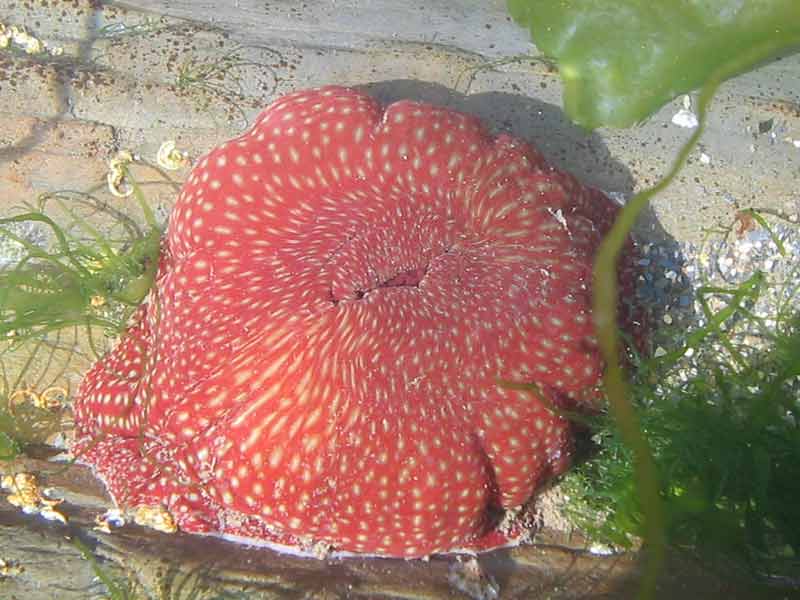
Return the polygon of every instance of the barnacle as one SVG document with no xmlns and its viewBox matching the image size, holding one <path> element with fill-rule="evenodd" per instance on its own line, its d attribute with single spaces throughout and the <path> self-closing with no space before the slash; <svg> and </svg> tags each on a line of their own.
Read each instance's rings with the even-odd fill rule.
<svg viewBox="0 0 800 600">
<path fill-rule="evenodd" d="M 51 490 L 41 490 L 39 486 L 35 475 L 28 473 L 18 473 L 14 475 L 4 475 L 0 481 L 0 487 L 9 492 L 6 499 L 10 504 L 19 508 L 26 514 L 38 514 L 48 520 L 56 520 L 62 523 L 67 523 L 67 517 L 57 509 L 64 499 L 49 497 L 53 494 Z"/>
<path fill-rule="evenodd" d="M 133 516 L 134 522 L 138 525 L 151 528 L 164 533 L 174 533 L 178 530 L 174 518 L 170 512 L 161 505 L 151 506 L 140 505 L 135 510 Z"/>
<path fill-rule="evenodd" d="M 161 167 L 167 170 L 177 170 L 187 165 L 189 161 L 188 153 L 177 149 L 175 141 L 169 140 L 162 143 L 157 154 L 157 164 Z"/>
<path fill-rule="evenodd" d="M 127 166 L 137 159 L 130 151 L 119 151 L 116 156 L 109 161 L 109 169 L 107 175 L 108 188 L 113 196 L 122 198 L 130 196 L 134 191 L 134 187 L 128 180 Z"/>
</svg>

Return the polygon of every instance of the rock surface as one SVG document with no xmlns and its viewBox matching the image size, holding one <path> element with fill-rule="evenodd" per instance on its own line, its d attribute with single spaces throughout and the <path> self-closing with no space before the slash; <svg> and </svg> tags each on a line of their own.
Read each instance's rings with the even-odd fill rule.
<svg viewBox="0 0 800 600">
<path fill-rule="evenodd" d="M 625 196 L 656 181 L 690 132 L 670 122 L 683 103 L 678 99 L 636 130 L 587 133 L 570 124 L 561 112 L 558 73 L 527 55 L 536 53 L 525 32 L 509 21 L 502 0 L 474 4 L 465 0 L 332 0 L 308 2 L 238 0 L 233 2 L 147 0 L 126 2 L 0 0 L 0 18 L 7 25 L 25 25 L 31 34 L 64 52 L 28 55 L 15 48 L 0 51 L 0 216 L 42 194 L 62 190 L 91 191 L 124 211 L 136 214 L 134 203 L 112 198 L 105 188 L 106 163 L 118 150 L 129 150 L 152 162 L 162 141 L 172 139 L 193 158 L 238 132 L 265 104 L 284 92 L 331 83 L 360 86 L 384 101 L 413 97 L 477 114 L 496 131 L 510 131 L 535 143 L 558 166 L 574 173 L 585 183 Z M 155 597 L 172 598 L 183 580 L 231 591 L 248 590 L 254 598 L 449 598 L 492 597 L 492 580 L 503 598 L 632 597 L 638 569 L 636 556 L 593 556 L 561 534 L 541 533 L 535 545 L 490 554 L 479 559 L 484 578 L 453 557 L 411 562 L 361 559 L 309 561 L 231 545 L 219 540 L 158 533 L 132 524 L 107 535 L 92 530 L 94 517 L 110 504 L 87 469 L 32 460 L 2 465 L 5 472 L 33 471 L 66 494 L 67 527 L 22 514 L 0 498 L 0 558 L 17 562 L 25 571 L 0 577 L 0 597 L 14 599 L 99 598 L 108 593 L 71 539 L 80 538 L 109 576 L 137 580 Z M 717 97 L 703 142 L 677 183 L 659 197 L 639 227 L 645 239 L 702 240 L 705 228 L 732 221 L 738 208 L 759 207 L 797 214 L 800 209 L 797 175 L 800 156 L 800 58 L 796 54 L 727 83 Z M 662 590 L 663 597 L 756 597 L 754 592 L 694 572 L 690 565 L 674 563 Z M 142 181 L 149 199 L 165 216 L 176 194 L 171 185 Z M 77 360 L 62 377 L 75 383 L 83 363 Z"/>
<path fill-rule="evenodd" d="M 475 566 L 468 557 L 432 557 L 429 561 L 357 558 L 317 560 L 278 554 L 268 550 L 248 548 L 213 538 L 163 533 L 131 523 L 105 534 L 94 528 L 96 517 L 112 506 L 100 485 L 86 467 L 57 464 L 41 459 L 25 459 L 1 465 L 3 472 L 37 472 L 42 485 L 66 500 L 58 507 L 70 519 L 66 525 L 23 514 L 2 499 L 0 503 L 0 558 L 11 560 L 24 570 L 13 576 L 0 578 L 0 594 L 9 600 L 82 600 L 109 597 L 90 564 L 82 557 L 78 544 L 90 551 L 103 574 L 122 588 L 129 585 L 137 594 L 133 598 L 184 598 L 175 591 L 182 585 L 184 595 L 197 587 L 200 598 L 227 597 L 214 594 L 245 592 L 248 599 L 313 598 L 463 599 L 493 596 L 497 589 L 503 599 L 556 598 L 627 598 L 635 596 L 640 559 L 632 555 L 601 555 L 588 552 L 583 541 L 548 529 L 537 534 L 533 544 L 482 555 Z M 688 594 L 704 598 L 757 598 L 734 581 L 726 582 L 674 557 L 662 585 L 664 599 Z"/>
</svg>

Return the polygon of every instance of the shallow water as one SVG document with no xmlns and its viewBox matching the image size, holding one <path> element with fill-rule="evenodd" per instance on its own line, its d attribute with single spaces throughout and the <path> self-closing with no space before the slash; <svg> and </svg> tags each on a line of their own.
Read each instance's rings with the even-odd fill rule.
<svg viewBox="0 0 800 600">
<path fill-rule="evenodd" d="M 4 23 L 23 24 L 64 53 L 58 57 L 0 53 L 0 100 L 9 117 L 0 124 L 0 215 L 46 191 L 104 186 L 108 158 L 117 150 L 130 149 L 153 162 L 162 140 L 175 139 L 194 157 L 235 134 L 268 100 L 285 91 L 328 83 L 360 85 L 384 100 L 413 96 L 481 115 L 494 131 L 510 131 L 537 144 L 554 163 L 575 173 L 585 182 L 626 198 L 662 173 L 687 132 L 670 121 L 681 105 L 678 100 L 635 131 L 587 133 L 569 124 L 560 110 L 558 75 L 522 59 L 494 66 L 492 60 L 529 51 L 528 35 L 508 22 L 500 2 L 475 7 L 456 2 L 412 6 L 406 2 L 322 3 L 299 10 L 288 3 L 238 2 L 227 7 L 215 3 L 145 1 L 100 10 L 87 2 L 50 7 L 2 2 Z M 25 573 L 0 580 L 0 592 L 21 598 L 74 598 L 99 597 L 101 590 L 89 566 L 63 536 L 80 536 L 115 576 L 137 568 L 151 590 L 195 568 L 229 590 L 247 588 L 257 597 L 362 597 L 423 598 L 491 596 L 495 587 L 503 598 L 629 597 L 635 593 L 639 556 L 593 556 L 579 537 L 570 541 L 563 532 L 543 531 L 536 545 L 498 551 L 480 558 L 478 574 L 457 557 L 433 557 L 429 562 L 358 558 L 315 561 L 193 536 L 170 536 L 131 526 L 103 535 L 92 530 L 94 516 L 109 507 L 109 501 L 84 468 L 65 470 L 37 461 L 1 465 L 5 469 L 28 469 L 50 475 L 47 483 L 67 493 L 68 528 L 21 513 L 0 502 L 0 558 L 18 561 Z M 656 202 L 639 227 L 645 276 L 640 288 L 658 323 L 686 329 L 703 322 L 691 293 L 700 283 L 735 284 L 759 268 L 788 286 L 770 288 L 753 310 L 765 316 L 782 295 L 796 297 L 798 236 L 792 223 L 774 225 L 787 256 L 762 229 L 706 237 L 705 229 L 736 223 L 736 209 L 755 206 L 778 211 L 797 222 L 797 181 L 800 85 L 791 74 L 799 65 L 796 55 L 729 83 L 719 95 L 704 145 L 675 186 Z M 698 571 L 691 562 L 674 556 L 660 593 L 698 597 L 762 597 L 760 591 Z M 161 215 L 167 213 L 175 197 L 171 186 L 153 182 L 144 187 Z M 219 80 L 189 78 L 203 64 L 220 64 Z M 74 389 L 87 358 L 74 360 L 63 376 Z M 15 251 L 0 245 L 0 267 L 20 258 Z M 41 381 L 62 370 L 60 365 L 41 365 Z M 20 368 L 20 357 L 7 357 L 8 369 Z M 771 120 L 772 129 L 760 133 L 760 124 Z M 122 209 L 137 213 L 131 201 Z M 227 55 L 233 62 L 215 63 Z"/>
</svg>

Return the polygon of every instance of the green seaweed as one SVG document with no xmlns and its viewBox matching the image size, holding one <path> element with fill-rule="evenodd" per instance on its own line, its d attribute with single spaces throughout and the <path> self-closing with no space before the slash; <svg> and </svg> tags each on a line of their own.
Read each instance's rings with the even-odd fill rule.
<svg viewBox="0 0 800 600">
<path fill-rule="evenodd" d="M 199 111 L 208 111 L 214 102 L 219 102 L 227 108 L 226 113 L 230 121 L 240 120 L 243 129 L 247 123 L 247 108 L 254 108 L 260 106 L 260 101 L 248 100 L 244 84 L 251 69 L 260 74 L 268 73 L 271 88 L 262 90 L 267 96 L 274 92 L 278 77 L 274 66 L 245 58 L 245 54 L 258 51 L 280 63 L 285 61 L 279 51 L 264 46 L 254 47 L 236 46 L 220 54 L 209 56 L 192 56 L 179 64 L 175 78 L 175 86 L 177 90 L 191 94 Z"/>
<path fill-rule="evenodd" d="M 557 60 L 564 87 L 564 104 L 567 114 L 577 123 L 588 128 L 605 126 L 628 127 L 645 119 L 674 97 L 703 86 L 716 72 L 735 61 L 736 67 L 725 78 L 744 72 L 765 61 L 779 57 L 800 47 L 800 4 L 795 0 L 761 0 L 746 2 L 739 0 L 668 1 L 638 0 L 588 0 L 580 2 L 565 0 L 507 0 L 508 10 L 517 23 L 528 28 L 537 47 L 547 56 Z"/>
<path fill-rule="evenodd" d="M 797 414 L 785 385 L 798 374 L 790 359 L 800 353 L 795 324 L 774 338 L 775 350 L 754 366 L 724 336 L 723 325 L 735 316 L 752 319 L 741 301 L 757 294 L 764 281 L 757 274 L 738 288 L 702 288 L 701 295 L 723 295 L 731 301 L 716 313 L 703 303 L 709 325 L 695 333 L 683 347 L 656 362 L 640 364 L 630 385 L 617 360 L 619 344 L 613 327 L 616 296 L 614 269 L 620 247 L 639 211 L 672 180 L 701 135 L 707 106 L 720 81 L 780 53 L 798 40 L 790 30 L 765 40 L 758 21 L 749 23 L 757 35 L 741 38 L 753 48 L 730 60 L 710 51 L 697 61 L 697 48 L 690 55 L 693 65 L 637 63 L 637 56 L 609 55 L 607 65 L 594 69 L 604 59 L 603 48 L 618 41 L 630 51 L 631 38 L 588 17 L 609 15 L 602 2 L 583 3 L 577 19 L 573 2 L 520 2 L 509 1 L 516 18 L 533 18 L 532 9 L 565 11 L 569 18 L 556 24 L 570 27 L 578 38 L 558 38 L 558 27 L 534 36 L 544 51 L 563 42 L 565 51 L 547 51 L 561 63 L 568 112 L 577 121 L 591 128 L 602 124 L 623 125 L 639 121 L 676 94 L 708 82 L 700 97 L 700 126 L 660 185 L 634 198 L 604 245 L 596 267 L 596 311 L 602 346 L 610 366 L 607 381 L 611 413 L 594 421 L 600 453 L 566 477 L 586 516 L 607 515 L 602 524 L 594 527 L 596 536 L 622 546 L 630 545 L 632 535 L 644 536 L 652 551 L 644 590 L 652 589 L 666 544 L 735 556 L 759 572 L 775 572 L 775 561 L 796 563 L 798 509 L 779 500 L 797 498 Z M 91 298 L 101 296 L 120 306 L 124 315 L 143 298 L 151 282 L 158 246 L 157 228 L 112 243 L 77 218 L 84 239 L 42 212 L 32 211 L 5 222 L 35 222 L 50 230 L 56 246 L 44 249 L 10 235 L 29 255 L 3 274 L 11 291 L 0 297 L 0 314 L 18 321 L 8 331 L 42 341 L 57 328 L 102 326 L 119 332 L 126 319 L 98 315 Z M 688 348 L 699 348 L 713 342 L 721 343 L 735 358 L 731 364 L 712 362 L 705 376 L 669 389 L 652 387 L 651 378 L 667 377 Z M 176 81 L 179 88 L 221 94 L 215 83 L 235 64 L 187 62 L 181 68 Z M 648 14 L 654 3 L 627 2 L 630 35 L 645 35 L 653 29 L 636 27 L 637 19 L 655 20 L 683 7 L 681 2 Z M 19 452 L 16 439 L 0 429 L 0 451 Z M 732 39 L 730 29 L 708 46 Z M 731 474 L 744 475 L 749 485 L 742 486 Z M 797 4 L 777 3 L 790 12 Z"/>
<path fill-rule="evenodd" d="M 5 416 L 0 415 L 0 460 L 13 460 L 22 452 L 19 442 L 9 434 L 2 430 L 7 426 L 3 421 Z"/>
<path fill-rule="evenodd" d="M 0 237 L 18 245 L 23 256 L 0 272 L 0 338 L 29 339 L 51 331 L 76 325 L 95 326 L 121 331 L 128 315 L 143 300 L 153 281 L 158 261 L 161 233 L 154 216 L 136 185 L 133 190 L 148 223 L 148 229 L 144 231 L 127 223 L 121 238 L 108 239 L 78 214 L 75 205 L 82 203 L 98 203 L 94 196 L 75 194 L 50 194 L 41 196 L 37 205 L 18 215 L 0 219 Z M 52 247 L 43 247 L 2 226 L 13 224 L 41 225 L 46 230 Z M 52 201 L 70 219 L 65 227 L 60 225 L 46 213 Z M 111 317 L 108 310 L 95 310 L 107 304 L 129 307 L 120 318 Z M 112 217 L 121 219 L 116 212 Z"/>
<path fill-rule="evenodd" d="M 111 600 L 245 600 L 255 597 L 253 593 L 242 591 L 233 591 L 226 589 L 224 584 L 213 579 L 214 565 L 209 563 L 202 563 L 188 570 L 178 563 L 169 563 L 164 571 L 159 573 L 151 587 L 143 585 L 139 580 L 135 572 L 128 570 L 122 575 L 114 575 L 100 563 L 98 559 L 84 542 L 75 536 L 71 542 L 90 565 L 97 578 L 105 587 Z"/>
<path fill-rule="evenodd" d="M 143 595 L 141 587 L 135 579 L 131 577 L 118 577 L 113 576 L 104 568 L 100 564 L 98 560 L 89 548 L 79 538 L 73 537 L 72 543 L 81 555 L 90 565 L 97 578 L 105 587 L 111 600 L 142 600 L 148 597 Z"/>
<path fill-rule="evenodd" d="M 778 331 L 771 336 L 772 348 L 752 357 L 745 365 L 722 359 L 716 352 L 708 352 L 698 360 L 698 374 L 683 382 L 679 376 L 682 364 L 678 359 L 667 365 L 654 359 L 639 365 L 632 386 L 632 396 L 642 429 L 646 432 L 660 478 L 658 492 L 663 508 L 663 536 L 669 545 L 701 557 L 712 567 L 730 563 L 750 572 L 751 576 L 798 582 L 800 577 L 800 505 L 796 500 L 800 491 L 800 407 L 797 400 L 799 392 L 800 315 L 781 316 Z M 563 484 L 572 501 L 568 509 L 574 522 L 597 541 L 625 548 L 632 547 L 634 538 L 645 536 L 644 498 L 634 480 L 634 456 L 613 420 L 606 414 L 596 419 L 593 430 L 598 453 L 566 476 Z M 717 322 L 707 343 L 730 341 L 731 332 Z M 729 305 L 715 314 L 728 314 L 727 323 L 734 319 Z M 753 322 L 746 310 L 738 313 L 744 324 Z"/>
<path fill-rule="evenodd" d="M 607 365 L 604 381 L 609 410 L 622 441 L 631 452 L 633 484 L 641 500 L 639 505 L 642 512 L 641 532 L 648 549 L 640 592 L 642 598 L 654 598 L 667 547 L 667 519 L 665 503 L 660 492 L 662 477 L 653 455 L 650 436 L 640 421 L 641 413 L 630 400 L 630 384 L 620 360 L 619 334 L 616 328 L 616 312 L 618 293 L 615 273 L 620 253 L 637 218 L 653 197 L 667 188 L 682 169 L 691 151 L 695 148 L 705 129 L 708 108 L 721 82 L 734 75 L 744 71 L 781 46 L 781 40 L 768 40 L 734 54 L 708 74 L 698 97 L 698 126 L 680 150 L 669 170 L 656 185 L 635 195 L 623 208 L 610 231 L 603 240 L 596 258 L 594 272 L 593 312 L 600 348 Z"/>
<path fill-rule="evenodd" d="M 564 486 L 574 502 L 570 508 L 575 523 L 601 542 L 630 548 L 634 539 L 643 539 L 651 552 L 641 596 L 652 596 L 666 547 L 688 551 L 717 566 L 730 559 L 753 576 L 797 584 L 800 579 L 800 506 L 795 501 L 800 488 L 800 416 L 799 393 L 800 319 L 784 283 L 783 302 L 774 307 L 777 329 L 764 326 L 765 319 L 749 311 L 768 282 L 760 271 L 734 287 L 702 285 L 695 292 L 707 325 L 675 337 L 673 349 L 660 357 L 638 358 L 630 383 L 617 359 L 619 342 L 613 325 L 617 294 L 613 275 L 618 255 L 635 218 L 652 197 L 671 183 L 704 130 L 707 108 L 723 73 L 706 84 L 700 96 L 700 125 L 681 151 L 669 173 L 655 187 L 632 198 L 604 242 L 595 265 L 595 313 L 601 345 L 610 368 L 605 379 L 610 408 L 591 425 L 599 453 L 566 476 Z M 734 333 L 749 326 L 760 332 L 763 341 L 772 343 L 772 350 L 756 357 L 749 346 L 737 347 Z M 676 378 L 689 348 L 701 356 L 697 374 L 684 383 Z M 781 242 L 758 209 L 745 210 L 766 230 L 781 254 L 786 254 Z M 709 298 L 713 296 L 722 307 L 712 311 Z M 727 237 L 733 225 L 720 232 Z"/>
<path fill-rule="evenodd" d="M 126 170 L 125 176 L 144 215 L 145 227 L 140 227 L 135 220 L 96 197 L 93 193 L 63 192 L 41 195 L 35 203 L 22 206 L 18 214 L 0 219 L 0 243 L 8 257 L 0 268 L 0 409 L 0 458 L 14 458 L 29 444 L 45 442 L 62 429 L 62 410 L 69 394 L 68 389 L 52 387 L 54 382 L 62 380 L 68 369 L 75 368 L 76 354 L 84 364 L 102 355 L 109 340 L 123 333 L 131 315 L 145 297 L 154 280 L 158 262 L 162 232 L 139 187 Z M 57 388 L 64 401 L 53 402 L 48 397 Z M 87 345 L 93 357 L 81 351 Z"/>
<path fill-rule="evenodd" d="M 170 24 L 165 17 L 158 18 L 147 16 L 141 22 L 130 24 L 120 21 L 111 22 L 107 23 L 98 29 L 96 34 L 99 39 L 118 39 L 128 37 L 143 36 L 147 36 L 161 32 L 170 28 Z"/>
</svg>

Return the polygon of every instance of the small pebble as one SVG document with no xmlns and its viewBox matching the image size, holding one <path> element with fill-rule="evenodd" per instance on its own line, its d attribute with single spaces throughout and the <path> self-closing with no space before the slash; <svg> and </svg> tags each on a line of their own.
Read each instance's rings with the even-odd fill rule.
<svg viewBox="0 0 800 600">
<path fill-rule="evenodd" d="M 758 296 L 744 308 L 763 320 L 764 327 L 776 328 L 776 307 L 781 306 L 784 312 L 791 309 L 800 310 L 800 280 L 797 276 L 797 258 L 800 254 L 800 231 L 793 223 L 799 219 L 795 213 L 783 221 L 765 216 L 770 224 L 770 231 L 759 226 L 738 236 L 732 231 L 729 236 L 700 244 L 671 242 L 649 242 L 640 246 L 641 257 L 636 261 L 642 272 L 637 280 L 639 298 L 649 308 L 651 322 L 667 325 L 662 332 L 656 331 L 653 338 L 654 357 L 662 357 L 681 344 L 681 331 L 691 332 L 708 325 L 703 307 L 696 299 L 696 290 L 703 286 L 734 289 L 759 271 L 765 273 L 768 284 L 761 287 Z M 746 319 L 739 317 L 725 321 L 723 330 L 728 332 L 729 338 L 744 356 L 755 356 L 759 349 L 766 348 L 768 337 L 761 332 L 754 336 L 741 325 L 749 323 Z M 711 352 L 715 359 L 725 360 L 728 350 L 723 345 L 703 343 L 699 348 L 686 350 L 677 376 L 678 381 L 687 382 L 697 371 L 696 366 Z M 712 314 L 729 307 L 731 295 L 709 294 L 704 297 Z M 772 236 L 779 240 L 785 251 L 785 256 L 778 252 Z M 681 323 L 680 332 L 670 327 Z"/>
</svg>

